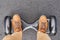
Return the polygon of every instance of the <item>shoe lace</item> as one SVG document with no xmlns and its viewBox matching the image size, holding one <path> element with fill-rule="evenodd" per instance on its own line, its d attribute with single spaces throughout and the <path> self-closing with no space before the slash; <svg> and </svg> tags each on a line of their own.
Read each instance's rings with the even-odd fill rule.
<svg viewBox="0 0 60 40">
<path fill-rule="evenodd" d="M 42 24 L 41 29 L 45 30 L 46 26 L 46 22 L 42 22 Z"/>
<path fill-rule="evenodd" d="M 17 27 L 20 27 L 20 22 L 15 22 L 15 26 Z"/>
</svg>

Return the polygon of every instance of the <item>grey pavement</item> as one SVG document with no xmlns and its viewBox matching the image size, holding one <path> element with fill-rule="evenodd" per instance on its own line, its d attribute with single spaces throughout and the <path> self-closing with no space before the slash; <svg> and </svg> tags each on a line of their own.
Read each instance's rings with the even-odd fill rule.
<svg viewBox="0 0 60 40">
<path fill-rule="evenodd" d="M 4 18 L 5 16 L 10 15 L 10 16 L 16 13 L 17 12 L 22 16 L 20 17 L 28 23 L 31 23 L 37 20 L 40 16 L 44 14 L 45 15 L 49 16 L 50 15 L 55 15 L 57 19 L 57 29 L 58 31 L 56 36 L 51 36 L 51 39 L 54 40 L 60 40 L 60 0 L 0 0 L 0 40 L 2 40 L 2 39 L 4 36 Z M 36 40 L 36 32 L 33 30 L 30 29 L 24 32 L 23 33 L 23 40 Z"/>
</svg>

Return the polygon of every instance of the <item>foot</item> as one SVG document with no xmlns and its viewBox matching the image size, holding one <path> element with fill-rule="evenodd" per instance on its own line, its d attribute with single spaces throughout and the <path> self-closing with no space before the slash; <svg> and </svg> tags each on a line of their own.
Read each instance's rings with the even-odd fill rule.
<svg viewBox="0 0 60 40">
<path fill-rule="evenodd" d="M 44 33 L 45 33 L 48 27 L 47 17 L 44 15 L 42 15 L 39 20 L 39 26 L 38 31 L 40 31 Z"/>
<path fill-rule="evenodd" d="M 15 33 L 16 32 L 22 31 L 21 23 L 21 19 L 19 15 L 17 14 L 15 14 L 12 19 L 12 27 Z"/>
</svg>

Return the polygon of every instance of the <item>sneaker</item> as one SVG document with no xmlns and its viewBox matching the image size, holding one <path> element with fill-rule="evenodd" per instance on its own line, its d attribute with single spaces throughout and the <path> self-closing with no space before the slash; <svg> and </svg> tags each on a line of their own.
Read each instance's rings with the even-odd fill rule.
<svg viewBox="0 0 60 40">
<path fill-rule="evenodd" d="M 21 23 L 21 19 L 19 15 L 17 14 L 15 14 L 12 19 L 12 27 L 15 33 L 16 32 L 22 31 Z"/>
<path fill-rule="evenodd" d="M 38 31 L 40 31 L 44 33 L 47 31 L 48 26 L 47 17 L 44 15 L 42 15 L 39 20 L 39 26 Z"/>
</svg>

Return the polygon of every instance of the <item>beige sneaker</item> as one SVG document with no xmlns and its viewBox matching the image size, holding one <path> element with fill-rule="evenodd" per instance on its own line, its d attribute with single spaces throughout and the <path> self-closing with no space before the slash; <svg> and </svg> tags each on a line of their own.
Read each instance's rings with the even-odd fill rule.
<svg viewBox="0 0 60 40">
<path fill-rule="evenodd" d="M 22 31 L 21 23 L 21 19 L 19 15 L 17 14 L 15 14 L 12 19 L 12 27 L 15 33 L 16 32 Z"/>
<path fill-rule="evenodd" d="M 39 26 L 38 31 L 40 31 L 44 33 L 45 33 L 48 27 L 47 17 L 44 15 L 42 15 L 39 20 Z"/>
</svg>

